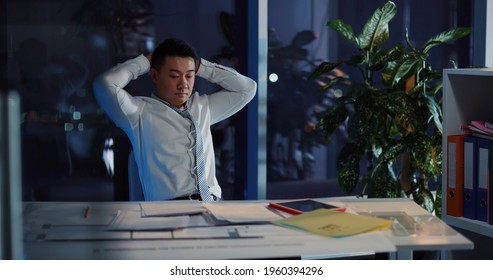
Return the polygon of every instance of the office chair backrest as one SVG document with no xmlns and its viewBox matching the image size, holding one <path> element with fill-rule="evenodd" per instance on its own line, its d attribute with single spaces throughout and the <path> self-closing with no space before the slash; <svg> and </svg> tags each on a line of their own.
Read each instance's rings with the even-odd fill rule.
<svg viewBox="0 0 493 280">
<path fill-rule="evenodd" d="M 129 196 L 129 200 L 132 201 L 144 201 L 143 189 L 142 186 L 139 175 L 137 164 L 135 159 L 133 150 L 129 153 L 128 160 L 128 174 Z"/>
</svg>

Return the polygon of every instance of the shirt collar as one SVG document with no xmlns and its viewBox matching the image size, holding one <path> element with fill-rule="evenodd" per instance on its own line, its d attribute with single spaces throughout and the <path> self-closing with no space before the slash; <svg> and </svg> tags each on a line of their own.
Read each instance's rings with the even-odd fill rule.
<svg viewBox="0 0 493 280">
<path fill-rule="evenodd" d="M 188 110 L 190 99 L 188 99 L 185 105 L 181 107 L 180 108 L 172 105 L 170 103 L 156 95 L 154 91 L 151 95 L 151 97 L 160 101 L 168 106 L 174 110 L 180 112 L 184 112 Z"/>
</svg>

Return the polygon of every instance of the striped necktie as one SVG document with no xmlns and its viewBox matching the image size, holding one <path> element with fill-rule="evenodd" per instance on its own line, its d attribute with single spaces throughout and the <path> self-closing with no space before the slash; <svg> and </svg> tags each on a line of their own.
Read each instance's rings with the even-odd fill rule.
<svg viewBox="0 0 493 280">
<path fill-rule="evenodd" d="M 207 181 L 205 170 L 205 158 L 204 154 L 203 141 L 200 129 L 197 125 L 193 117 L 186 110 L 185 114 L 191 121 L 195 131 L 196 149 L 195 147 L 196 159 L 196 164 L 198 180 L 199 191 L 202 199 L 202 201 L 208 202 L 212 201 L 212 199 Z"/>
</svg>

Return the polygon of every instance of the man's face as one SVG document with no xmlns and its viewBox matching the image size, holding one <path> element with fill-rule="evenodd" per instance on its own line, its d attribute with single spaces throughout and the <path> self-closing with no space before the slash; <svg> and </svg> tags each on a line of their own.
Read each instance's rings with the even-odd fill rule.
<svg viewBox="0 0 493 280">
<path fill-rule="evenodd" d="M 151 77 L 156 85 L 157 91 L 157 96 L 174 106 L 179 108 L 185 105 L 192 92 L 195 80 L 195 60 L 191 57 L 185 57 L 167 56 L 162 67 L 159 70 L 151 69 Z"/>
</svg>

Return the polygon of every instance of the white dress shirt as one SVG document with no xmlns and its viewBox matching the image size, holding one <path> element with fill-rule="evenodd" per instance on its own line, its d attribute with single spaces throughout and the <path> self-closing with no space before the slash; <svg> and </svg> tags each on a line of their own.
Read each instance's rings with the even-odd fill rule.
<svg viewBox="0 0 493 280">
<path fill-rule="evenodd" d="M 141 55 L 117 65 L 97 77 L 94 82 L 94 93 L 100 105 L 107 114 L 128 136 L 133 148 L 146 201 L 168 200 L 198 192 L 194 149 L 195 139 L 190 120 L 186 119 L 176 111 L 153 94 L 151 97 L 133 96 L 127 92 L 124 88 L 129 82 L 148 72 L 151 65 L 145 56 Z M 220 198 L 222 194 L 215 173 L 215 159 L 210 126 L 231 116 L 240 110 L 252 100 L 256 92 L 256 82 L 249 78 L 240 74 L 233 69 L 201 59 L 201 64 L 196 75 L 219 85 L 222 89 L 209 95 L 199 95 L 196 91 L 192 94 L 187 104 L 187 108 L 196 121 L 202 133 L 206 163 L 206 174 L 211 194 Z"/>
</svg>

